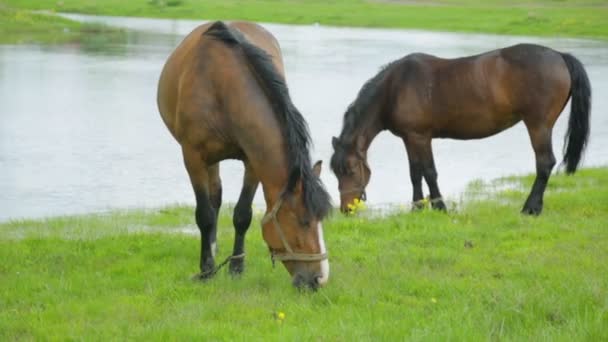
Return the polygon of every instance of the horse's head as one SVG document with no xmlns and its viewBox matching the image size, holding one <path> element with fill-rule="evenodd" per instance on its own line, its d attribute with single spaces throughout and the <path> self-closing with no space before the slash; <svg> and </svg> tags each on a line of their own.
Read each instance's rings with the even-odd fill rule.
<svg viewBox="0 0 608 342">
<path fill-rule="evenodd" d="M 314 290 L 327 283 L 329 276 L 329 264 L 323 234 L 321 219 L 326 215 L 330 205 L 329 198 L 325 190 L 321 188 L 322 193 L 313 194 L 315 189 L 304 189 L 302 180 L 298 180 L 293 190 L 283 195 L 266 214 L 262 222 L 264 239 L 268 245 L 274 261 L 281 261 L 293 278 L 293 283 L 297 288 L 308 287 Z M 315 164 L 312 175 L 318 179 L 321 169 L 321 161 Z"/>
<path fill-rule="evenodd" d="M 343 213 L 351 213 L 353 206 L 357 200 L 362 201 L 366 201 L 366 194 L 365 189 L 371 177 L 371 171 L 368 165 L 365 154 L 356 148 L 355 144 L 345 145 L 337 138 L 333 136 L 332 143 L 334 150 L 331 160 L 331 167 L 338 180 L 341 201 L 340 208 Z"/>
</svg>

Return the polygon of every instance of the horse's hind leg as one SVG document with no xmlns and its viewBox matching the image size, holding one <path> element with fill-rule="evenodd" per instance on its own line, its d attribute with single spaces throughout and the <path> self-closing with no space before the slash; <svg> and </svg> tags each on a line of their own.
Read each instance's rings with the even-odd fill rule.
<svg viewBox="0 0 608 342">
<path fill-rule="evenodd" d="M 429 188 L 431 203 L 433 209 L 442 210 L 446 210 L 437 182 L 437 173 L 434 162 L 430 137 L 417 134 L 409 134 L 406 138 L 406 147 L 408 150 L 408 154 L 410 161 L 410 172 L 412 172 L 412 161 L 414 160 L 415 169 L 416 168 L 421 171 L 424 178 Z M 422 198 L 420 175 L 411 176 L 413 185 L 414 183 L 414 177 L 417 177 L 416 181 L 418 182 L 420 198 Z M 416 197 L 416 188 L 414 188 L 415 193 L 414 194 Z"/>
<path fill-rule="evenodd" d="M 196 199 L 196 209 L 195 214 L 196 222 L 200 231 L 201 235 L 200 274 L 195 277 L 199 279 L 205 279 L 213 276 L 213 272 L 215 267 L 213 252 L 212 248 L 213 236 L 216 223 L 216 213 L 210 198 L 209 179 L 209 170 L 201 155 L 197 150 L 187 147 L 182 148 L 185 165 L 192 184 Z"/>
<path fill-rule="evenodd" d="M 552 132 L 550 128 L 543 124 L 533 126 L 526 122 L 532 145 L 535 153 L 536 163 L 536 177 L 531 192 L 524 205 L 521 213 L 532 215 L 538 215 L 542 212 L 543 206 L 543 198 L 545 189 L 552 170 L 556 162 L 552 149 L 551 134 Z"/>
<path fill-rule="evenodd" d="M 219 162 L 207 168 L 209 177 L 208 183 L 209 191 L 209 196 L 211 204 L 215 212 L 216 216 L 220 215 L 219 214 L 222 201 L 222 187 L 219 168 Z M 218 251 L 217 242 L 217 217 L 213 225 L 210 234 L 209 232 L 210 238 L 212 251 L 212 255 L 215 257 Z"/>
<path fill-rule="evenodd" d="M 233 217 L 233 222 L 235 229 L 235 238 L 233 251 L 232 255 L 237 257 L 231 260 L 229 268 L 231 274 L 236 275 L 242 273 L 244 269 L 244 248 L 245 236 L 252 219 L 252 202 L 256 192 L 259 182 L 249 163 L 245 162 L 245 170 L 244 174 L 243 185 L 239 199 L 235 207 Z"/>
</svg>

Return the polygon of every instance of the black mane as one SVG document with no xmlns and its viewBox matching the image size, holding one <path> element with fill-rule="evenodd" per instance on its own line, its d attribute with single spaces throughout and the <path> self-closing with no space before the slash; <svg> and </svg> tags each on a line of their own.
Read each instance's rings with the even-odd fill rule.
<svg viewBox="0 0 608 342">
<path fill-rule="evenodd" d="M 356 98 L 348 107 L 343 118 L 343 127 L 339 137 L 333 142 L 334 148 L 334 153 L 331 158 L 330 165 L 333 172 L 337 175 L 347 175 L 349 171 L 347 163 L 347 151 L 352 150 L 355 138 L 354 135 L 356 131 L 364 122 L 370 106 L 377 100 L 376 97 L 381 90 L 382 82 L 392 66 L 402 60 L 397 60 L 382 67 L 380 71 L 373 77 L 366 82 L 360 90 Z"/>
<path fill-rule="evenodd" d="M 246 59 L 249 67 L 264 91 L 282 128 L 284 137 L 287 143 L 287 156 L 289 168 L 289 177 L 286 189 L 286 193 L 292 193 L 298 180 L 302 181 L 303 199 L 304 205 L 317 219 L 321 219 L 327 215 L 331 207 L 330 197 L 319 178 L 313 175 L 309 149 L 311 145 L 311 139 L 307 124 L 304 118 L 292 102 L 289 93 L 285 80 L 276 69 L 269 54 L 247 41 L 245 37 L 238 31 L 230 28 L 221 21 L 216 21 L 204 34 L 219 40 L 233 47 L 238 47 Z"/>
</svg>

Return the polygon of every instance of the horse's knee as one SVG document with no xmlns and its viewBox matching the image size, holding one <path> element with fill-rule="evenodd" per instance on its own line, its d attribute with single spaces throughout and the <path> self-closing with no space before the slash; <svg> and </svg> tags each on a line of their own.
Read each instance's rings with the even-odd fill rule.
<svg viewBox="0 0 608 342">
<path fill-rule="evenodd" d="M 431 166 L 426 166 L 424 171 L 425 177 L 426 179 L 435 181 L 437 179 L 438 175 L 438 174 L 435 168 Z"/>
<path fill-rule="evenodd" d="M 425 160 L 421 165 L 421 170 L 424 177 L 427 182 L 430 181 L 434 181 L 438 178 L 437 172 L 434 165 L 434 163 L 431 158 L 430 160 Z"/>
<path fill-rule="evenodd" d="M 211 206 L 198 204 L 195 211 L 195 217 L 197 225 L 202 232 L 208 231 L 212 228 L 215 221 L 215 210 Z"/>
<path fill-rule="evenodd" d="M 218 183 L 211 184 L 210 187 L 210 198 L 211 204 L 216 210 L 220 208 L 222 201 L 222 186 L 220 182 L 216 182 Z"/>
<path fill-rule="evenodd" d="M 412 161 L 410 161 L 410 179 L 412 183 L 412 184 L 416 184 L 420 182 L 422 180 L 423 174 L 422 169 L 422 165 L 419 163 Z"/>
<path fill-rule="evenodd" d="M 249 228 L 252 218 L 252 212 L 250 204 L 247 206 L 243 205 L 237 205 L 234 211 L 233 218 L 233 223 L 237 232 L 239 233 L 243 233 Z"/>
</svg>

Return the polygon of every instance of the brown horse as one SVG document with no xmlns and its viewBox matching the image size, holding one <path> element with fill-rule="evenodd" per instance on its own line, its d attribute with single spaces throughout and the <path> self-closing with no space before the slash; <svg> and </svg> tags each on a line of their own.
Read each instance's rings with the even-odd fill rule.
<svg viewBox="0 0 608 342">
<path fill-rule="evenodd" d="M 432 208 L 446 210 L 438 186 L 431 145 L 432 138 L 479 139 L 496 134 L 523 120 L 527 128 L 536 158 L 536 179 L 522 212 L 533 215 L 541 214 L 543 206 L 543 196 L 555 159 L 552 149 L 552 127 L 571 97 L 571 112 L 566 136 L 563 160 L 567 173 L 575 173 L 588 139 L 591 91 L 589 80 L 582 64 L 574 56 L 537 45 L 522 44 L 473 56 L 454 59 L 444 59 L 424 54 L 412 54 L 389 64 L 363 86 L 356 99 L 345 112 L 342 132 L 339 138 L 333 138 L 334 153 L 331 160 L 331 167 L 338 178 L 342 212 L 348 212 L 348 205 L 356 198 L 365 199 L 365 189 L 372 173 L 367 163 L 367 149 L 379 131 L 388 130 L 402 138 L 408 155 L 414 207 L 421 207 L 423 198 L 422 183 L 423 176 L 429 188 Z"/>
<path fill-rule="evenodd" d="M 285 82 L 280 48 L 275 38 L 259 25 L 243 22 L 230 23 L 216 22 L 200 26 L 188 35 L 168 59 L 160 77 L 158 88 L 158 106 L 163 120 L 171 133 L 181 146 L 185 164 L 196 198 L 195 218 L 201 234 L 200 279 L 206 279 L 214 275 L 217 270 L 214 259 L 217 222 L 222 190 L 218 162 L 227 159 L 243 160 L 245 169 L 242 191 L 234 211 L 235 242 L 232 254 L 222 265 L 230 261 L 229 271 L 233 274 L 242 273 L 244 265 L 244 239 L 252 218 L 251 202 L 261 181 L 268 212 L 262 222 L 264 238 L 270 250 L 273 261 L 280 260 L 292 276 L 294 285 L 316 288 L 328 281 L 329 269 L 321 222 L 331 208 L 330 198 L 319 179 L 321 164 L 317 163 L 313 169 L 309 155 L 310 138 L 307 124 L 292 102 Z"/>
</svg>

